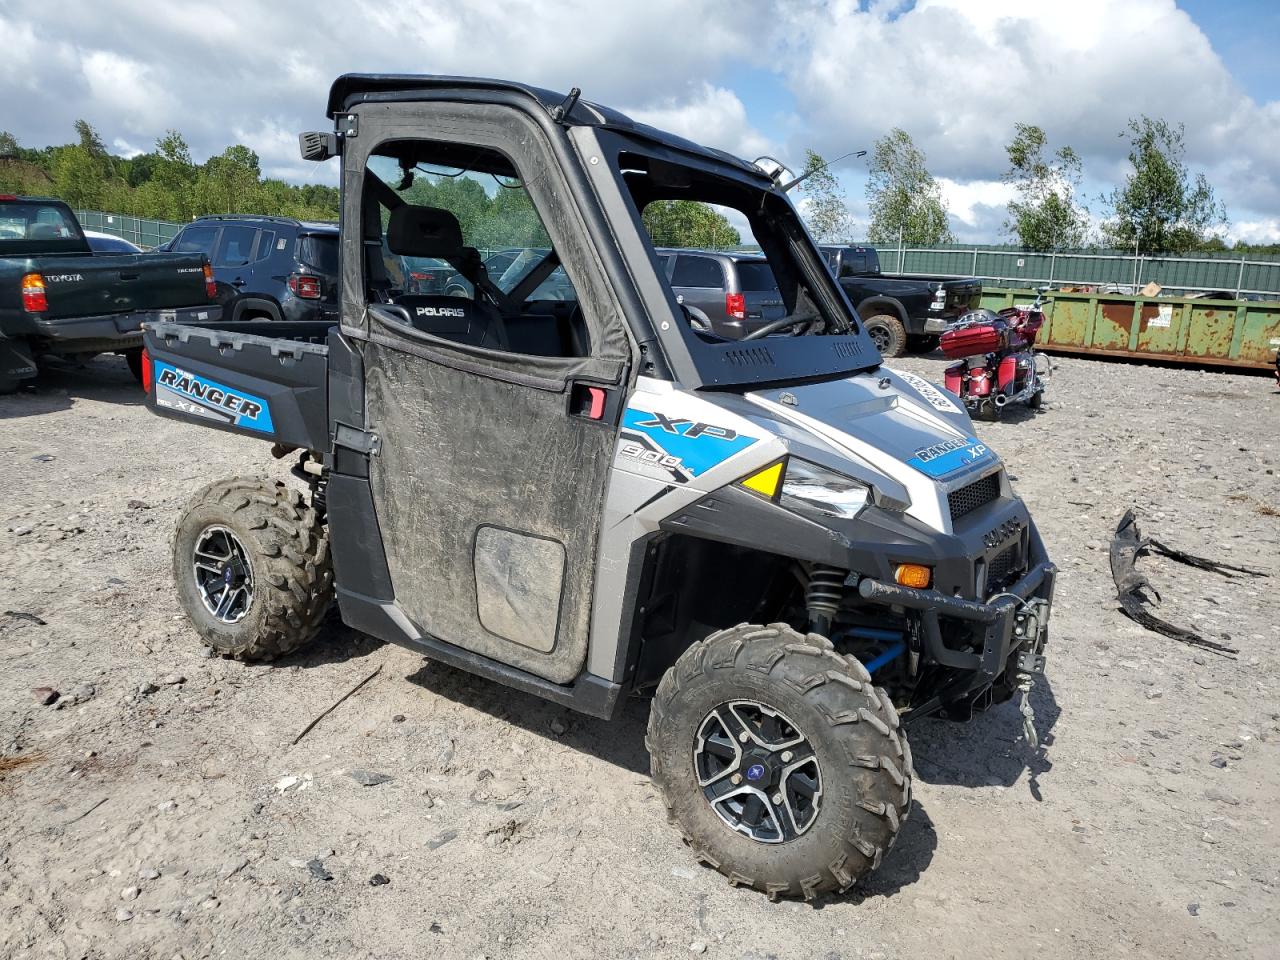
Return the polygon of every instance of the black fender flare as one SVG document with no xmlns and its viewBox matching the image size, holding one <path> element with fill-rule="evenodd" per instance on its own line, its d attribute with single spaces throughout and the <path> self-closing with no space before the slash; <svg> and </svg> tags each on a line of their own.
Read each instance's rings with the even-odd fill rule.
<svg viewBox="0 0 1280 960">
<path fill-rule="evenodd" d="M 865 320 L 869 316 L 886 312 L 895 314 L 905 327 L 909 324 L 909 315 L 902 303 L 895 298 L 878 295 L 874 295 L 866 298 L 857 305 L 857 313 L 860 319 Z"/>
<path fill-rule="evenodd" d="M 229 319 L 233 322 L 238 322 L 245 319 L 247 314 L 265 314 L 269 319 L 277 321 L 282 320 L 283 315 L 279 304 L 274 298 L 250 295 L 238 298 L 229 305 Z"/>
</svg>

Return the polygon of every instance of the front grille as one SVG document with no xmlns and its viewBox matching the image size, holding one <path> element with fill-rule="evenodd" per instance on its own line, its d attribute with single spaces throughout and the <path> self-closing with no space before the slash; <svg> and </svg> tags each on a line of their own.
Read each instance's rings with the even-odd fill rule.
<svg viewBox="0 0 1280 960">
<path fill-rule="evenodd" d="M 1018 571 L 1020 550 L 1018 544 L 1014 544 L 1003 551 L 990 561 L 987 566 L 986 577 L 986 588 L 985 592 L 989 595 L 994 592 L 1009 586 L 1015 575 Z"/>
<path fill-rule="evenodd" d="M 950 515 L 953 522 L 998 498 L 1000 494 L 1000 481 L 999 472 L 988 475 L 974 482 L 949 493 L 948 500 Z"/>
</svg>

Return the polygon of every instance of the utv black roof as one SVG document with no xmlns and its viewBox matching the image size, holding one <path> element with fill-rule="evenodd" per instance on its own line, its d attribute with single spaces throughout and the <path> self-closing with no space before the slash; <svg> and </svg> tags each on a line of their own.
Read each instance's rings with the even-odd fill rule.
<svg viewBox="0 0 1280 960">
<path fill-rule="evenodd" d="M 564 116 L 557 116 L 555 111 L 569 102 L 567 95 L 529 85 L 497 79 L 449 76 L 389 74 L 346 74 L 337 78 L 331 86 L 327 107 L 328 116 L 334 117 L 358 103 L 375 100 L 443 99 L 446 93 L 465 93 L 467 100 L 485 100 L 485 94 L 519 94 L 531 99 L 558 122 L 571 125 L 595 126 L 620 131 L 655 143 L 713 159 L 754 175 L 766 186 L 771 182 L 766 174 L 753 164 L 726 152 L 704 146 L 636 121 L 614 109 L 580 99 L 574 101 Z"/>
</svg>

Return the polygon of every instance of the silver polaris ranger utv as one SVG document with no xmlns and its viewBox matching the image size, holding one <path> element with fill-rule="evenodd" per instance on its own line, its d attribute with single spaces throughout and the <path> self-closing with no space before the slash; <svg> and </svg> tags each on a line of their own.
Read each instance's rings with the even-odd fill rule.
<svg viewBox="0 0 1280 960">
<path fill-rule="evenodd" d="M 215 482 L 197 494 L 178 524 L 174 549 L 175 586 L 197 633 L 225 656 L 266 659 L 289 653 L 313 637 L 332 601 L 350 627 L 597 717 L 611 717 L 626 694 L 653 696 L 647 738 L 654 780 L 695 854 L 731 879 L 780 897 L 844 890 L 879 865 L 911 810 L 912 761 L 902 723 L 935 713 L 958 719 L 1022 692 L 1042 669 L 1054 569 L 1000 462 L 949 395 L 917 377 L 888 371 L 778 182 L 753 165 L 636 123 L 582 99 L 497 80 L 383 75 L 340 77 L 328 98 L 335 131 L 301 136 L 307 159 L 340 158 L 342 190 L 340 323 L 151 324 L 146 331 L 148 403 L 157 414 L 268 440 L 276 457 L 297 457 L 295 488 L 251 478 Z M 670 287 L 641 215 L 651 205 L 690 202 L 714 205 L 748 229 L 770 263 L 786 313 L 733 342 L 696 328 Z M 454 295 L 408 293 L 403 263 L 445 262 Z"/>
</svg>

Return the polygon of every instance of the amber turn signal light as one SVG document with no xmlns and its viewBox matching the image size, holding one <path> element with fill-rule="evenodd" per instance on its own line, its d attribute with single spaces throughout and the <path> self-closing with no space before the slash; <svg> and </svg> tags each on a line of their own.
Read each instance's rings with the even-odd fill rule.
<svg viewBox="0 0 1280 960">
<path fill-rule="evenodd" d="M 895 571 L 895 579 L 898 584 L 909 587 L 922 589 L 930 586 L 932 577 L 932 571 L 930 567 L 917 564 L 900 564 Z"/>
</svg>

